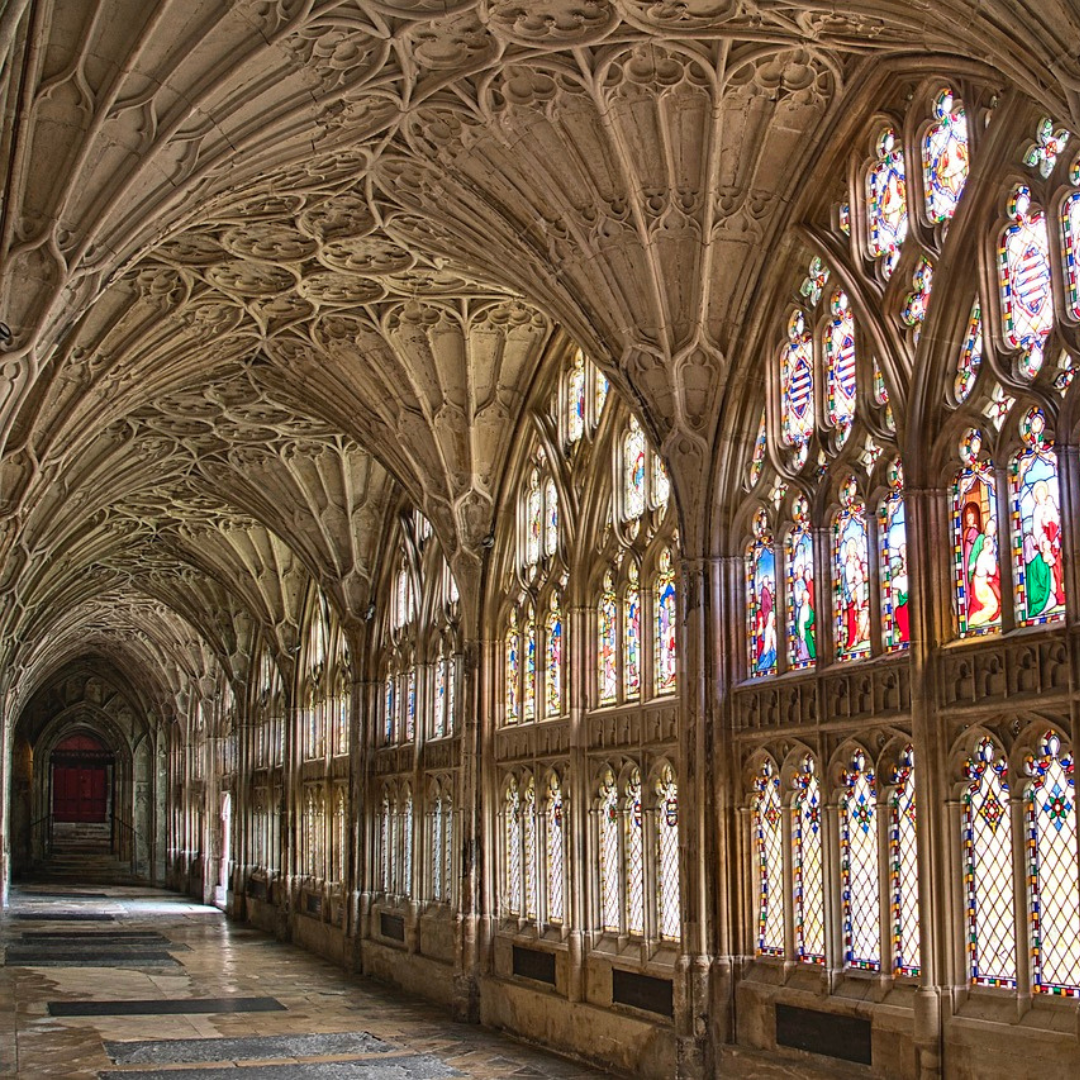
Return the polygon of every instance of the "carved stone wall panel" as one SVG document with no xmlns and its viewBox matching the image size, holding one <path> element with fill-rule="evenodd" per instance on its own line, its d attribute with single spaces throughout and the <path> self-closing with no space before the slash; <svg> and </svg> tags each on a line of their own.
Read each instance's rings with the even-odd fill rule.
<svg viewBox="0 0 1080 1080">
<path fill-rule="evenodd" d="M 495 734 L 495 757 L 500 763 L 569 753 L 570 741 L 570 729 L 568 721 L 546 721 L 531 725 L 503 728 Z"/>
<path fill-rule="evenodd" d="M 432 771 L 460 767 L 462 752 L 460 739 L 443 739 L 425 743 L 421 751 L 421 760 L 422 768 L 426 771 Z"/>
<path fill-rule="evenodd" d="M 1052 635 L 1009 640 L 983 638 L 976 644 L 944 650 L 938 663 L 944 706 L 951 707 L 1000 704 L 1005 701 L 1021 701 L 1032 698 L 1052 698 L 1066 695 L 1070 689 L 1075 659 L 1070 660 L 1070 649 L 1063 630 Z"/>
</svg>

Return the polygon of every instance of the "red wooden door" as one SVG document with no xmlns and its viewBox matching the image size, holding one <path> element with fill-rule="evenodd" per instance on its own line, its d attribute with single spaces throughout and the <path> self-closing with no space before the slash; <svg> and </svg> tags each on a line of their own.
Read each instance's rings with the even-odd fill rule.
<svg viewBox="0 0 1080 1080">
<path fill-rule="evenodd" d="M 54 821 L 67 822 L 102 822 L 106 820 L 107 800 L 106 796 L 107 774 L 105 765 L 86 763 L 87 764 L 55 765 L 53 772 L 53 784 L 54 798 L 53 815 Z"/>
</svg>

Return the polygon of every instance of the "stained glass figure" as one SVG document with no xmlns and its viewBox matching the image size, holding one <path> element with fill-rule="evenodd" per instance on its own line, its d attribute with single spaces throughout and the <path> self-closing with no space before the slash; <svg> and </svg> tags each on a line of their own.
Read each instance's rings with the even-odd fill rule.
<svg viewBox="0 0 1080 1080">
<path fill-rule="evenodd" d="M 608 770 L 604 775 L 599 789 L 600 835 L 600 889 L 602 904 L 602 926 L 605 931 L 617 933 L 621 930 L 620 919 L 621 876 L 620 865 L 620 841 L 618 795 L 613 774 Z"/>
<path fill-rule="evenodd" d="M 912 329 L 912 341 L 917 346 L 921 334 L 921 330 L 927 314 L 932 289 L 933 265 L 925 256 L 920 256 L 912 278 L 912 291 L 907 295 L 902 312 L 903 321 Z"/>
<path fill-rule="evenodd" d="M 963 822 L 966 869 L 969 962 L 971 980 L 974 985 L 1012 988 L 1016 986 L 1016 926 L 1014 908 L 1012 831 L 1006 761 L 992 740 L 983 738 L 965 768 L 967 786 L 963 798 Z"/>
<path fill-rule="evenodd" d="M 1055 131 L 1052 120 L 1048 117 L 1043 117 L 1036 128 L 1035 139 L 1026 152 L 1023 159 L 1025 164 L 1036 169 L 1043 178 L 1048 178 L 1053 171 L 1059 156 L 1063 151 L 1069 140 L 1069 132 L 1064 128 L 1059 128 Z"/>
<path fill-rule="evenodd" d="M 953 486 L 954 575 L 958 628 L 961 637 L 989 632 L 1001 626 L 1001 587 L 995 481 L 991 463 L 978 460 L 982 437 L 976 429 L 968 429 L 960 444 L 961 469 Z"/>
<path fill-rule="evenodd" d="M 448 664 L 446 656 L 441 655 L 435 665 L 434 696 L 432 716 L 432 737 L 441 739 L 446 733 L 447 674 Z"/>
<path fill-rule="evenodd" d="M 751 489 L 756 485 L 761 476 L 765 461 L 767 443 L 766 420 L 766 412 L 762 409 L 748 473 L 748 485 Z"/>
<path fill-rule="evenodd" d="M 792 504 L 793 523 L 787 535 L 785 546 L 786 580 L 787 584 L 786 602 L 788 619 L 787 633 L 788 641 L 788 666 L 794 669 L 810 667 L 816 660 L 816 602 L 812 530 L 809 518 L 809 505 L 804 495 L 798 494 Z"/>
<path fill-rule="evenodd" d="M 829 279 L 830 273 L 829 269 L 820 257 L 815 256 L 810 260 L 808 275 L 804 280 L 800 288 L 800 295 L 806 298 L 811 309 L 815 308 L 819 303 L 825 287 Z"/>
<path fill-rule="evenodd" d="M 1032 204 L 1030 188 L 1017 184 L 1008 203 L 1008 215 L 1012 222 L 1000 234 L 998 261 L 1001 310 L 1005 344 L 1020 353 L 1018 364 L 1020 374 L 1033 378 L 1042 365 L 1044 347 L 1054 322 L 1048 237 L 1044 212 Z"/>
<path fill-rule="evenodd" d="M 814 377 L 812 340 L 801 311 L 796 310 L 790 317 L 788 325 L 788 340 L 781 352 L 781 426 L 785 442 L 797 450 L 804 449 L 814 430 Z M 800 462 L 806 458 L 803 452 Z"/>
<path fill-rule="evenodd" d="M 544 554 L 548 557 L 554 555 L 558 547 L 559 529 L 559 505 L 557 491 L 553 480 L 548 478 L 545 485 L 545 499 Z"/>
<path fill-rule="evenodd" d="M 607 378 L 598 372 L 596 375 L 595 398 L 595 423 L 598 424 L 602 415 L 607 398 L 609 389 L 609 382 Z"/>
<path fill-rule="evenodd" d="M 395 693 L 394 676 L 388 675 L 384 684 L 384 707 L 383 730 L 385 742 L 392 742 L 394 738 L 395 700 Z"/>
<path fill-rule="evenodd" d="M 929 221 L 936 224 L 949 221 L 953 216 L 965 185 L 969 169 L 969 155 L 967 121 L 963 104 L 955 99 L 951 89 L 946 87 L 939 92 L 933 104 L 934 121 L 927 130 L 923 140 L 923 175 L 926 213 Z"/>
<path fill-rule="evenodd" d="M 521 832 L 522 805 L 519 784 L 516 778 L 511 776 L 507 784 L 504 806 L 504 820 L 506 855 L 506 901 L 509 914 L 519 916 L 522 911 L 523 876 Z"/>
<path fill-rule="evenodd" d="M 521 645 L 519 633 L 517 612 L 516 608 L 511 611 L 506 640 L 505 707 L 507 723 L 514 723 L 521 719 L 521 705 L 519 697 L 519 691 L 521 675 L 521 658 L 520 653 Z"/>
<path fill-rule="evenodd" d="M 887 126 L 878 137 L 876 149 L 876 160 L 867 171 L 866 178 L 868 251 L 872 258 L 882 260 L 882 273 L 886 279 L 890 277 L 899 259 L 901 247 L 907 235 L 908 221 L 906 198 L 906 177 L 903 151 L 895 131 Z"/>
<path fill-rule="evenodd" d="M 407 674 L 406 719 L 405 737 L 407 741 L 415 740 L 416 728 L 416 708 L 417 704 L 416 687 L 416 668 L 410 668 Z"/>
<path fill-rule="evenodd" d="M 1067 196 L 1061 206 L 1063 276 L 1068 310 L 1073 319 L 1080 320 L 1080 191 L 1074 191 Z M 1080 187 L 1080 156 L 1071 165 L 1069 175 L 1073 187 Z"/>
<path fill-rule="evenodd" d="M 893 956 L 893 974 L 917 978 L 920 973 L 920 930 L 918 906 L 918 881 L 916 815 L 913 749 L 909 744 L 901 753 L 892 777 L 893 788 L 889 803 L 890 878 Z"/>
<path fill-rule="evenodd" d="M 903 489 L 903 472 L 901 463 L 897 458 L 888 469 L 889 490 L 881 504 L 879 512 L 882 602 L 883 647 L 888 651 L 904 648 L 910 643 L 909 600 L 909 585 L 907 561 L 906 516 Z"/>
<path fill-rule="evenodd" d="M 400 629 L 408 623 L 410 616 L 410 594 L 408 574 L 407 569 L 403 567 L 399 570 L 396 583 L 393 625 L 394 629 Z"/>
<path fill-rule="evenodd" d="M 1027 757 L 1026 766 L 1031 780 L 1025 791 L 1030 902 L 1030 922 L 1033 990 L 1038 993 L 1075 997 L 1080 996 L 1080 909 L 1077 905 L 1080 888 L 1077 855 L 1077 827 L 1073 756 L 1062 752 L 1060 737 L 1050 730 L 1042 738 L 1038 755 Z"/>
<path fill-rule="evenodd" d="M 546 878 L 546 905 L 547 921 L 560 925 L 564 919 L 564 884 L 565 874 L 564 805 L 559 775 L 553 772 L 549 776 L 547 796 L 545 802 Z"/>
<path fill-rule="evenodd" d="M 833 521 L 833 580 L 836 652 L 838 659 L 849 659 L 870 652 L 869 554 L 865 507 L 858 495 L 856 477 L 850 476 L 840 488 L 841 506 Z"/>
<path fill-rule="evenodd" d="M 567 379 L 567 441 L 572 444 L 578 442 L 583 436 L 585 427 L 586 387 L 585 366 L 583 353 L 579 348 L 575 354 L 572 366 Z"/>
<path fill-rule="evenodd" d="M 779 778 L 772 763 L 767 760 L 755 780 L 752 812 L 757 869 L 757 891 L 758 925 L 756 951 L 758 955 L 782 956 L 784 952 L 784 930 L 783 833 Z"/>
<path fill-rule="evenodd" d="M 961 403 L 967 399 L 975 383 L 982 360 L 983 350 L 983 341 L 981 307 L 980 300 L 976 298 L 971 311 L 967 330 L 958 360 L 956 377 L 954 383 L 954 391 L 957 403 Z"/>
<path fill-rule="evenodd" d="M 598 613 L 598 655 L 599 677 L 599 700 L 601 704 L 609 704 L 617 700 L 618 684 L 618 606 L 615 592 L 613 575 L 610 570 L 605 573 L 602 593 Z"/>
<path fill-rule="evenodd" d="M 562 711 L 562 693 L 563 627 L 558 592 L 552 592 L 550 602 L 545 634 L 546 638 L 547 652 L 545 666 L 545 717 L 557 717 Z"/>
<path fill-rule="evenodd" d="M 458 663 L 456 656 L 450 655 L 448 663 L 446 713 L 445 734 L 452 734 L 456 726 L 456 688 Z"/>
<path fill-rule="evenodd" d="M 631 417 L 628 430 L 623 441 L 623 495 L 624 519 L 629 521 L 641 517 L 645 508 L 645 474 L 646 442 L 644 433 L 636 419 Z"/>
<path fill-rule="evenodd" d="M 623 670 L 623 683 L 624 697 L 628 700 L 635 700 L 639 697 L 641 688 L 641 627 L 639 573 L 636 563 L 631 560 L 627 573 L 627 581 L 623 606 L 623 639 L 624 647 Z"/>
<path fill-rule="evenodd" d="M 535 719 L 536 715 L 537 681 L 537 637 L 536 626 L 530 607 L 523 630 L 524 668 L 523 676 L 522 713 L 523 719 L 527 721 Z"/>
<path fill-rule="evenodd" d="M 854 753 L 849 767 L 841 776 L 843 791 L 840 807 L 841 889 L 845 950 L 844 959 L 847 966 L 867 970 L 880 970 L 880 913 L 876 789 L 875 776 L 872 767 L 861 750 Z"/>
<path fill-rule="evenodd" d="M 1032 408 L 1021 419 L 1020 430 L 1023 447 L 1013 458 L 1010 467 L 1015 600 L 1017 625 L 1035 625 L 1064 618 L 1065 598 L 1061 518 L 1057 460 L 1052 441 L 1047 435 L 1045 415 L 1039 408 Z"/>
<path fill-rule="evenodd" d="M 643 935 L 644 928 L 644 826 L 640 772 L 635 767 L 627 779 L 625 796 L 626 802 L 625 829 L 626 861 L 626 918 L 627 932 L 632 935 Z"/>
<path fill-rule="evenodd" d="M 657 873 L 658 877 L 657 900 L 658 929 L 660 937 L 665 940 L 677 941 L 681 936 L 680 882 L 678 848 L 678 800 L 677 785 L 674 772 L 669 765 L 664 765 L 656 784 L 657 830 Z"/>
<path fill-rule="evenodd" d="M 846 236 L 850 236 L 851 230 L 851 222 L 850 203 L 845 201 L 839 204 L 838 211 L 838 223 L 841 233 Z"/>
<path fill-rule="evenodd" d="M 856 361 L 854 323 L 848 296 L 843 290 L 836 290 L 830 301 L 831 318 L 825 325 L 823 333 L 823 344 L 826 367 L 827 413 L 829 422 L 839 430 L 842 441 L 845 437 L 854 417 L 856 404 Z"/>
<path fill-rule="evenodd" d="M 655 580 L 655 636 L 654 675 L 656 694 L 673 693 L 676 689 L 677 653 L 676 624 L 676 600 L 674 568 L 670 550 L 665 548 L 660 556 L 657 574 Z"/>
<path fill-rule="evenodd" d="M 794 779 L 795 794 L 792 805 L 793 833 L 793 884 L 795 947 L 799 962 L 824 964 L 824 904 L 822 826 L 820 789 L 814 758 L 808 753 L 803 759 Z"/>
<path fill-rule="evenodd" d="M 526 539 L 525 544 L 525 562 L 527 566 L 535 566 L 539 560 L 542 525 L 542 498 L 538 471 L 534 470 L 530 477 L 527 493 L 525 512 L 526 519 L 525 524 Z"/>
<path fill-rule="evenodd" d="M 522 856 L 524 880 L 524 914 L 527 919 L 534 921 L 537 917 L 538 883 L 537 876 L 538 862 L 536 799 L 535 783 L 530 775 L 525 779 L 522 795 Z"/>
<path fill-rule="evenodd" d="M 889 396 L 888 389 L 880 362 L 875 357 L 873 366 L 874 374 L 874 399 L 877 404 L 886 406 L 889 402 Z"/>
<path fill-rule="evenodd" d="M 759 509 L 754 518 L 753 525 L 754 538 L 748 548 L 746 558 L 747 612 L 748 622 L 750 675 L 754 677 L 775 674 L 777 667 L 777 629 L 776 562 L 773 538 L 764 509 Z"/>
<path fill-rule="evenodd" d="M 666 505 L 670 496 L 670 481 L 664 464 L 659 455 L 654 453 L 652 457 L 652 504 L 659 509 Z"/>
</svg>

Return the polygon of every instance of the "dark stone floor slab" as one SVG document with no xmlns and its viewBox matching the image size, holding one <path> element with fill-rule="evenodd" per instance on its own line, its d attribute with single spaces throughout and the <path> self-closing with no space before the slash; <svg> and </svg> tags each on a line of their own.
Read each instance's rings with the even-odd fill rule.
<svg viewBox="0 0 1080 1080">
<path fill-rule="evenodd" d="M 410 1055 L 387 1060 L 323 1063 L 264 1065 L 248 1071 L 256 1072 L 260 1080 L 358 1080 L 437 1080 L 465 1075 L 431 1055 Z M 218 1068 L 170 1069 L 140 1071 L 106 1071 L 98 1074 L 100 1080 L 237 1080 L 244 1076 L 244 1072 L 231 1067 Z"/>
<path fill-rule="evenodd" d="M 49 956 L 80 955 L 90 952 L 101 954 L 107 953 L 123 956 L 139 953 L 190 952 L 190 946 L 183 944 L 173 944 L 166 941 L 142 940 L 137 941 L 123 940 L 73 941 L 75 940 L 57 940 L 21 942 L 9 944 L 7 948 L 9 960 L 13 953 L 18 957 L 25 953 L 38 953 Z"/>
<path fill-rule="evenodd" d="M 76 912 L 53 912 L 43 908 L 40 912 L 16 912 L 14 918 L 22 920 L 45 921 L 69 921 L 102 922 L 115 922 L 115 916 L 103 914 Z"/>
<path fill-rule="evenodd" d="M 382 1053 L 396 1049 L 392 1045 L 366 1032 L 303 1035 L 259 1036 L 235 1038 L 179 1039 L 153 1041 L 123 1042 L 108 1041 L 104 1043 L 106 1052 L 115 1065 L 146 1064 L 158 1065 L 203 1062 L 217 1062 L 355 1054 Z"/>
<path fill-rule="evenodd" d="M 105 1001 L 88 1000 L 78 1001 L 56 1001 L 48 1003 L 49 1014 L 53 1016 L 167 1015 L 190 1015 L 199 1014 L 285 1011 L 286 1007 L 273 997 L 231 997 L 227 998 L 198 998 L 155 1000 L 142 1000 L 136 999 Z"/>
<path fill-rule="evenodd" d="M 96 958 L 92 959 L 82 958 L 50 958 L 29 962 L 9 963 L 8 966 L 16 966 L 40 968 L 45 967 L 72 967 L 139 968 L 178 968 L 183 966 L 180 962 L 164 953 L 161 957 L 145 958 L 135 958 L 128 956 L 122 958 L 106 959 Z"/>
<path fill-rule="evenodd" d="M 153 931 L 139 931 L 90 930 L 86 931 L 25 931 L 20 934 L 20 942 L 54 941 L 60 944 L 69 942 L 73 944 L 84 942 L 96 943 L 101 942 L 166 943 L 170 940 L 166 935 Z"/>
<path fill-rule="evenodd" d="M 8 966 L 38 966 L 42 964 L 66 966 L 108 965 L 121 963 L 176 962 L 169 953 L 161 949 L 129 948 L 125 949 L 81 948 L 45 948 L 13 945 L 6 948 L 5 961 Z"/>
<path fill-rule="evenodd" d="M 72 892 L 20 889 L 17 894 L 21 896 L 35 898 L 64 899 L 109 899 L 108 894 L 99 892 Z"/>
</svg>

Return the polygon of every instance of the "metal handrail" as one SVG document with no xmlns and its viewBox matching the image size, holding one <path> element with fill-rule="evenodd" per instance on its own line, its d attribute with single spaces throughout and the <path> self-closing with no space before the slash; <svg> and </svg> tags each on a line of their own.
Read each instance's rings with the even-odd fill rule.
<svg viewBox="0 0 1080 1080">
<path fill-rule="evenodd" d="M 114 813 L 110 813 L 110 817 L 114 823 L 120 826 L 127 831 L 130 835 L 126 838 L 129 846 L 128 859 L 133 874 L 137 867 L 137 843 L 138 831 L 132 824 L 119 817 Z"/>
<path fill-rule="evenodd" d="M 44 855 L 48 856 L 51 846 L 52 830 L 51 826 L 52 822 L 52 814 L 48 813 L 31 822 L 27 828 L 30 848 L 30 856 L 32 860 L 35 856 L 33 850 L 33 837 L 35 828 L 47 822 L 48 826 L 45 832 L 43 851 Z"/>
</svg>

